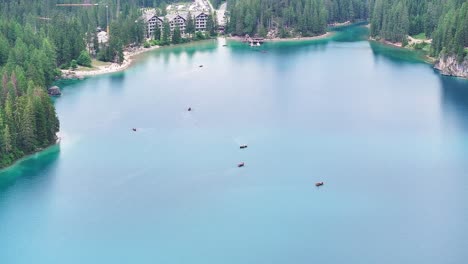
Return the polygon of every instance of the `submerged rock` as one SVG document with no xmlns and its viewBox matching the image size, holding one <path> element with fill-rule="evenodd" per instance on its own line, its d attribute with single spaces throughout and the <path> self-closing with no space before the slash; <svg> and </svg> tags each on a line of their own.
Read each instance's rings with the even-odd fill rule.
<svg viewBox="0 0 468 264">
<path fill-rule="evenodd" d="M 438 69 L 443 75 L 455 76 L 459 77 L 468 78 L 468 58 L 466 58 L 461 62 L 459 62 L 456 56 L 443 56 L 435 63 L 434 68 Z"/>
</svg>

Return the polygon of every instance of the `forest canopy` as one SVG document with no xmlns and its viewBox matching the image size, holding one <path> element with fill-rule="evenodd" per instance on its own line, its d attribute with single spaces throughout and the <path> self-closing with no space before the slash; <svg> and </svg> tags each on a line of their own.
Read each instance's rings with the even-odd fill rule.
<svg viewBox="0 0 468 264">
<path fill-rule="evenodd" d="M 449 0 L 445 1 L 435 0 L 278 0 L 227 0 L 228 5 L 229 17 L 227 32 L 236 35 L 258 35 L 264 37 L 271 31 L 277 31 L 276 35 L 280 37 L 288 37 L 292 34 L 296 36 L 313 36 L 325 33 L 329 24 L 344 22 L 365 21 L 370 21 L 370 35 L 375 38 L 406 44 L 408 35 L 412 36 L 422 34 L 429 39 L 433 39 L 430 51 L 431 56 L 437 57 L 442 54 L 457 55 L 460 60 L 467 56 L 468 38 L 468 0 Z"/>
<path fill-rule="evenodd" d="M 286 37 L 291 33 L 303 36 L 314 36 L 326 33 L 328 23 L 362 20 L 368 19 L 368 11 L 367 0 L 285 0 L 281 1 L 267 0 L 227 0 L 230 17 L 228 25 L 228 32 L 236 35 L 255 34 L 265 36 L 269 30 L 277 28 L 281 37 Z"/>
<path fill-rule="evenodd" d="M 371 25 L 371 36 L 378 37 L 395 42 L 406 42 L 406 35 L 417 35 L 421 33 L 432 39 L 431 55 L 438 57 L 439 54 L 456 54 L 461 60 L 466 54 L 463 49 L 468 46 L 468 2 L 465 0 L 450 0 L 446 1 L 434 0 L 372 0 L 370 7 L 372 12 L 370 21 Z"/>
</svg>

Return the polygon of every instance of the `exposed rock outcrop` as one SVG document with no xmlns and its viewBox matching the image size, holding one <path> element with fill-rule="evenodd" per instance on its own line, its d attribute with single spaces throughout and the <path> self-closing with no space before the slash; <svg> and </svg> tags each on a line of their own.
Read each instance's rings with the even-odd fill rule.
<svg viewBox="0 0 468 264">
<path fill-rule="evenodd" d="M 466 58 L 460 63 L 457 58 L 456 56 L 443 56 L 435 63 L 434 68 L 438 69 L 443 75 L 455 76 L 464 78 L 468 78 L 468 58 L 464 57 Z"/>
<path fill-rule="evenodd" d="M 67 79 L 72 80 L 76 79 L 83 80 L 84 78 L 83 76 L 79 75 L 74 71 L 68 70 L 62 70 L 62 74 L 61 79 Z"/>
<path fill-rule="evenodd" d="M 52 96 L 60 96 L 61 94 L 60 88 L 57 86 L 53 86 L 49 88 L 48 89 L 48 94 Z"/>
</svg>

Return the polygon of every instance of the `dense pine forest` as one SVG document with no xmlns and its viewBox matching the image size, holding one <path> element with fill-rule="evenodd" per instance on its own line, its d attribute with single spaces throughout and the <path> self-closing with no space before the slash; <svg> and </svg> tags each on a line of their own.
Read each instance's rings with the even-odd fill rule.
<svg viewBox="0 0 468 264">
<path fill-rule="evenodd" d="M 432 56 L 437 57 L 441 54 L 456 54 L 460 60 L 467 56 L 468 38 L 468 0 L 449 0 L 445 1 L 435 0 L 283 0 L 279 1 L 273 0 L 227 0 L 230 15 L 228 24 L 227 32 L 236 35 L 254 35 L 267 36 L 268 32 L 276 31 L 278 37 L 288 37 L 292 35 L 301 36 L 311 36 L 323 34 L 327 29 L 327 24 L 332 24 L 338 22 L 368 20 L 371 25 L 370 33 L 373 38 L 383 39 L 393 42 L 402 42 L 405 46 L 408 36 L 420 35 L 433 40 L 429 51 Z"/>
<path fill-rule="evenodd" d="M 431 55 L 436 57 L 440 54 L 456 54 L 461 61 L 466 55 L 466 51 L 465 47 L 468 47 L 468 1 L 464 0 L 450 0 L 446 1 L 434 0 L 372 0 L 370 7 L 372 11 L 370 22 L 371 22 L 371 36 L 378 37 L 395 42 L 401 42 L 406 45 L 406 36 L 422 34 L 429 38 L 433 39 L 430 51 Z"/>
<path fill-rule="evenodd" d="M 43 33 L 35 33 L 33 28 L 29 25 L 24 27 L 15 22 L 0 20 L 0 74 L 2 78 L 0 94 L 0 167 L 7 166 L 17 159 L 23 156 L 55 143 L 59 126 L 54 107 L 44 87 L 52 82 L 57 73 L 54 61 L 56 57 L 55 49 Z"/>
<path fill-rule="evenodd" d="M 0 12 L 2 20 L 32 28 L 35 33 L 42 34 L 53 44 L 57 53 L 56 60 L 57 66 L 61 68 L 67 68 L 73 60 L 77 60 L 83 51 L 87 51 L 90 55 L 98 57 L 104 61 L 119 61 L 124 46 L 134 43 L 138 44 L 143 43 L 143 26 L 140 17 L 140 7 L 150 1 L 123 1 L 119 0 L 107 1 L 91 1 L 100 5 L 85 7 L 72 7 L 56 6 L 57 3 L 80 3 L 84 1 L 68 0 L 22 0 L 18 1 L 6 0 L 0 0 Z M 97 44 L 96 28 L 106 29 L 109 24 L 111 32 L 108 45 L 101 47 Z M 161 1 L 151 1 L 151 5 L 164 3 Z"/>
<path fill-rule="evenodd" d="M 327 29 L 327 24 L 336 22 L 340 22 L 362 20 L 366 20 L 369 15 L 367 0 L 285 0 L 281 1 L 267 0 L 228 0 L 228 9 L 230 12 L 230 17 L 228 25 L 228 32 L 238 35 L 251 34 L 258 34 L 264 37 L 270 29 L 274 28 L 278 29 L 280 37 L 287 37 L 291 35 L 312 36 L 319 35 L 325 33 Z"/>
</svg>

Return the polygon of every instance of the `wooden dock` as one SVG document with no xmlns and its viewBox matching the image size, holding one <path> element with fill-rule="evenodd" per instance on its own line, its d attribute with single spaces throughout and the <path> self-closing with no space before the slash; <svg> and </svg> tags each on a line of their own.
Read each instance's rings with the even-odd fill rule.
<svg viewBox="0 0 468 264">
<path fill-rule="evenodd" d="M 265 41 L 265 39 L 260 37 L 251 37 L 247 35 L 246 35 L 243 40 L 243 42 L 248 43 L 252 46 L 257 46 L 264 43 Z"/>
</svg>

